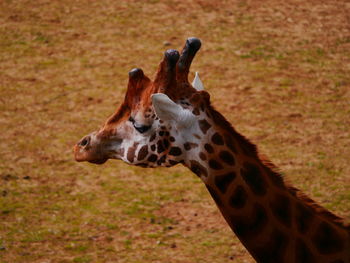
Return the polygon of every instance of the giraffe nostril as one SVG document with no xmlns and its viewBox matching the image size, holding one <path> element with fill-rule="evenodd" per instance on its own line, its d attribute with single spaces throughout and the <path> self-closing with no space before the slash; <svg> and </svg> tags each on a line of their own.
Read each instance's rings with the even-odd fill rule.
<svg viewBox="0 0 350 263">
<path fill-rule="evenodd" d="M 85 147 L 89 144 L 90 140 L 90 136 L 87 136 L 83 138 L 78 144 L 80 147 Z"/>
</svg>

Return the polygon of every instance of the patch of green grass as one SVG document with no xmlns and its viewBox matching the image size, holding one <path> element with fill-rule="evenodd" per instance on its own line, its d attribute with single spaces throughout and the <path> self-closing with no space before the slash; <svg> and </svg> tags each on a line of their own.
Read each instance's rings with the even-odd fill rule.
<svg viewBox="0 0 350 263">
<path fill-rule="evenodd" d="M 86 252 L 89 248 L 90 246 L 87 244 L 81 244 L 77 242 L 70 242 L 70 243 L 66 245 L 66 249 L 74 251 L 79 253 L 82 252 Z"/>
<path fill-rule="evenodd" d="M 257 46 L 259 47 L 255 47 L 247 52 L 241 55 L 240 54 L 240 58 L 246 59 L 248 58 L 255 59 L 259 59 L 268 60 L 273 58 L 278 59 L 283 59 L 284 57 L 282 54 L 278 53 L 277 52 L 273 47 L 265 46 Z"/>
<path fill-rule="evenodd" d="M 50 37 L 40 32 L 38 32 L 33 35 L 35 35 L 34 40 L 35 41 L 42 43 L 48 44 L 50 41 Z"/>
<path fill-rule="evenodd" d="M 48 235 L 47 231 L 45 230 L 38 230 L 36 231 L 31 231 L 27 232 L 25 236 L 21 241 L 22 242 L 37 242 L 44 241 Z"/>
<path fill-rule="evenodd" d="M 75 257 L 73 260 L 74 263 L 87 263 L 94 262 L 91 260 L 93 260 L 91 256 L 87 255 L 83 256 Z"/>
</svg>

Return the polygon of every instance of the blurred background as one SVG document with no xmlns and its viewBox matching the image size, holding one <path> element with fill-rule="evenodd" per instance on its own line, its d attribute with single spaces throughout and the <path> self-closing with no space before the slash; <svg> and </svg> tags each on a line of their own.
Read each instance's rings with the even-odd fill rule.
<svg viewBox="0 0 350 263">
<path fill-rule="evenodd" d="M 79 262 L 254 262 L 224 222 L 204 186 L 198 178 L 181 166 L 165 169 L 145 169 L 129 166 L 119 161 L 109 161 L 102 166 L 74 162 L 71 148 L 82 136 L 100 127 L 110 114 L 114 112 L 123 98 L 130 68 L 139 67 L 152 79 L 165 50 L 170 48 L 181 49 L 187 37 L 196 36 L 202 40 L 202 47 L 192 64 L 191 78 L 197 70 L 215 106 L 233 125 L 236 129 L 257 144 L 260 150 L 278 167 L 290 182 L 336 214 L 350 220 L 350 170 L 349 166 L 350 146 L 350 3 L 346 1 L 317 0 L 217 1 L 194 0 L 190 1 L 168 0 L 133 1 L 91 0 L 2 0 L 0 7 L 0 262 Z"/>
</svg>

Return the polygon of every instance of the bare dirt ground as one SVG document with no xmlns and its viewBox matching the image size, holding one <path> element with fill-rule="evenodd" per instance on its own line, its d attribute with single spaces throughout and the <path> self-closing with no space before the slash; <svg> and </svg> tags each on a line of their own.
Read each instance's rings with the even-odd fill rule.
<svg viewBox="0 0 350 263">
<path fill-rule="evenodd" d="M 346 1 L 315 0 L 219 1 L 194 0 L 190 1 L 132 1 L 2 0 L 0 7 L 0 262 L 122 262 L 254 262 L 224 222 L 204 187 L 195 176 L 180 166 L 169 169 L 142 169 L 129 166 L 117 161 L 110 161 L 102 166 L 74 162 L 71 148 L 80 137 L 95 129 L 113 112 L 124 96 L 127 80 L 127 72 L 134 67 L 140 67 L 152 77 L 165 49 L 181 48 L 186 38 L 192 36 L 200 37 L 203 43 L 191 70 L 198 71 L 217 108 L 232 122 L 236 129 L 259 145 L 259 149 L 273 161 L 293 184 L 333 212 L 350 220 L 350 131 L 350 3 Z"/>
</svg>

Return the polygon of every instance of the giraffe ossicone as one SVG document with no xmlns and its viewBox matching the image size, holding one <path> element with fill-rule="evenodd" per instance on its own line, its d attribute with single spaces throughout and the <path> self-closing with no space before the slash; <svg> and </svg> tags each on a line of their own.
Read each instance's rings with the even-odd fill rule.
<svg viewBox="0 0 350 263">
<path fill-rule="evenodd" d="M 226 119 L 211 105 L 209 95 L 204 89 L 197 73 L 191 85 L 187 80 L 192 60 L 202 45 L 198 38 L 189 38 L 186 42 L 181 54 L 175 50 L 166 51 L 159 65 L 154 81 L 150 80 L 141 69 L 134 69 L 130 71 L 127 91 L 123 102 L 117 111 L 111 115 L 100 129 L 82 138 L 74 147 L 75 160 L 101 164 L 110 159 L 120 159 L 130 164 L 145 167 L 172 166 L 181 163 L 201 178 L 230 227 L 257 262 L 315 262 L 350 263 L 350 226 L 342 219 L 319 205 L 295 188 L 286 183 L 281 175 L 274 168 L 272 164 L 260 158 L 256 147 L 236 131 Z"/>
</svg>

